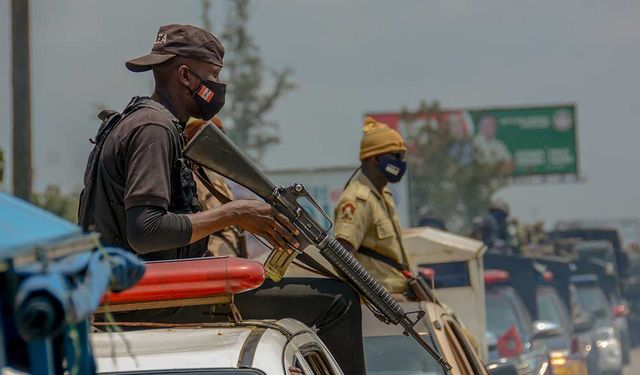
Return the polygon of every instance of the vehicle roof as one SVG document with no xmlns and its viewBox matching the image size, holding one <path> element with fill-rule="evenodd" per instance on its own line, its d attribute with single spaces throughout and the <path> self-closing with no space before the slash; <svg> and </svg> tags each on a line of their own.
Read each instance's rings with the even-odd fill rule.
<svg viewBox="0 0 640 375">
<path fill-rule="evenodd" d="M 264 366 L 282 366 L 280 358 L 287 342 L 291 337 L 296 336 L 305 331 L 311 333 L 311 329 L 302 323 L 292 319 L 283 319 L 279 321 L 244 322 L 242 326 L 230 326 L 226 323 L 197 327 L 158 328 L 124 332 L 116 334 L 102 332 L 92 334 L 93 347 L 99 372 L 142 370 L 213 368 L 235 368 L 251 333 L 259 329 L 265 329 L 258 340 L 254 365 L 265 370 Z M 278 356 L 278 361 L 273 360 L 274 356 Z"/>
<path fill-rule="evenodd" d="M 417 227 L 403 230 L 403 243 L 406 250 L 412 261 L 417 264 L 428 263 L 437 263 L 461 261 L 466 261 L 479 258 L 483 255 L 486 250 L 486 246 L 480 241 L 433 228 L 427 227 Z"/>
<path fill-rule="evenodd" d="M 248 328 L 165 328 L 123 332 L 121 334 L 103 333 L 92 334 L 93 349 L 99 372 L 141 370 L 213 368 L 236 367 L 241 350 L 252 329 Z"/>
<path fill-rule="evenodd" d="M 0 260 L 10 257 L 19 252 L 42 244 L 46 244 L 81 235 L 81 231 L 79 227 L 51 213 L 13 196 L 0 192 Z"/>
</svg>

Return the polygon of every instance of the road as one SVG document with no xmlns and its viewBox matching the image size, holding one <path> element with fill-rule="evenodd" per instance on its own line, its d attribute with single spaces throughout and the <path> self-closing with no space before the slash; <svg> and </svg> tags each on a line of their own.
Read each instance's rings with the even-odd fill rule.
<svg viewBox="0 0 640 375">
<path fill-rule="evenodd" d="M 631 364 L 624 369 L 623 375 L 636 375 L 640 374 L 640 348 L 635 348 L 631 353 Z"/>
</svg>

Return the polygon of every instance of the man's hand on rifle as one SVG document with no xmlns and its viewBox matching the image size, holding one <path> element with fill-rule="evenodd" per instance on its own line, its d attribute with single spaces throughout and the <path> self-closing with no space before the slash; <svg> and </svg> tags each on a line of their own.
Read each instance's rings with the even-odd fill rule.
<svg viewBox="0 0 640 375">
<path fill-rule="evenodd" d="M 299 243 L 296 236 L 300 233 L 287 218 L 278 212 L 270 205 L 264 202 L 256 200 L 236 200 L 208 210 L 188 215 L 191 222 L 192 230 L 191 243 L 230 226 L 234 225 L 262 237 L 278 250 L 292 253 L 291 248 L 299 248 Z"/>
<path fill-rule="evenodd" d="M 299 248 L 299 243 L 295 236 L 300 233 L 295 227 L 284 215 L 280 214 L 277 210 L 267 203 L 255 200 L 239 200 L 228 203 L 234 205 L 234 208 L 238 214 L 236 225 L 252 233 L 260 236 L 267 240 L 272 246 L 281 251 L 285 250 L 289 253 L 292 253 L 291 248 Z"/>
</svg>

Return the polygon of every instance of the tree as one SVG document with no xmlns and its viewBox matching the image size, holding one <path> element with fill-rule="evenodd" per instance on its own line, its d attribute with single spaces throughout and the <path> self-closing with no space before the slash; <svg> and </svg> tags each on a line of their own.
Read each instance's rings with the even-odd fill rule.
<svg viewBox="0 0 640 375">
<path fill-rule="evenodd" d="M 248 30 L 248 23 L 251 15 L 250 0 L 229 0 L 224 29 L 220 36 L 225 48 L 225 65 L 222 73 L 228 83 L 225 106 L 220 115 L 232 140 L 255 160 L 260 162 L 269 146 L 279 143 L 278 124 L 267 119 L 268 114 L 283 95 L 296 87 L 290 78 L 294 71 L 287 67 L 279 70 L 267 68 L 263 62 L 258 48 Z M 210 0 L 202 0 L 202 24 L 207 30 L 212 31 L 212 23 L 210 19 Z M 273 82 L 270 86 L 266 82 L 269 74 Z"/>
<path fill-rule="evenodd" d="M 69 194 L 62 192 L 59 186 L 55 185 L 48 185 L 43 193 L 34 193 L 32 198 L 34 204 L 56 215 L 64 218 L 76 224 L 77 220 L 78 199 L 79 193 L 69 193 Z"/>
<path fill-rule="evenodd" d="M 506 184 L 506 176 L 501 175 L 499 166 L 486 164 L 476 157 L 476 152 L 469 133 L 459 130 L 460 120 L 455 114 L 441 110 L 438 102 L 429 103 L 423 102 L 416 111 L 402 110 L 401 129 L 405 135 L 408 148 L 409 176 L 409 192 L 412 204 L 410 215 L 412 223 L 416 224 L 421 216 L 434 216 L 444 220 L 452 231 L 467 231 L 473 218 L 486 212 L 491 198 L 496 191 Z"/>
</svg>

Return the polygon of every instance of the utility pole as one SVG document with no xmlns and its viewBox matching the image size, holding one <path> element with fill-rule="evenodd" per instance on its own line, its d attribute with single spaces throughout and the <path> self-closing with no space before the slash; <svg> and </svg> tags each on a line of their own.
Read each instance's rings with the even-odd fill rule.
<svg viewBox="0 0 640 375">
<path fill-rule="evenodd" d="M 13 117 L 12 150 L 12 177 L 13 191 L 14 195 L 27 201 L 31 199 L 32 175 L 31 140 L 31 113 L 30 84 L 29 11 L 29 0 L 12 0 L 12 87 Z"/>
</svg>

